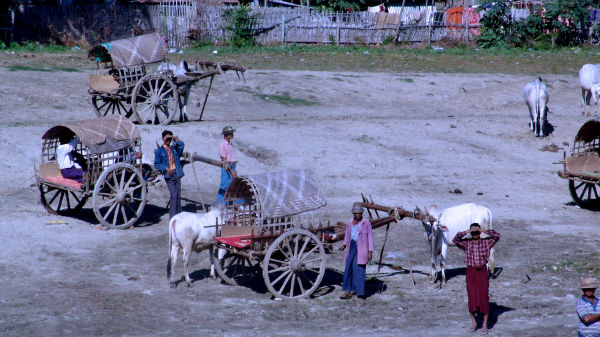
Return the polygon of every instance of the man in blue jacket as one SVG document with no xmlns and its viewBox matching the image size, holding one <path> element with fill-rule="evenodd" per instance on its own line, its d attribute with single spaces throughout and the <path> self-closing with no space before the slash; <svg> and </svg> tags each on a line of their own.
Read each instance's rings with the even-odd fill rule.
<svg viewBox="0 0 600 337">
<path fill-rule="evenodd" d="M 184 174 L 180 161 L 184 148 L 184 143 L 176 137 L 174 137 L 172 131 L 166 130 L 162 132 L 163 145 L 156 150 L 154 164 L 155 168 L 163 174 L 170 192 L 170 206 L 169 213 L 171 218 L 182 211 L 180 196 L 181 196 L 181 178 Z"/>
</svg>

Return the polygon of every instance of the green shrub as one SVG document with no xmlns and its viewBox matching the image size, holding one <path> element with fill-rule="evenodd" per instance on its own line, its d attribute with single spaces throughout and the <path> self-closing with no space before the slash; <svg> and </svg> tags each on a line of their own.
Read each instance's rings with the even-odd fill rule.
<svg viewBox="0 0 600 337">
<path fill-rule="evenodd" d="M 395 41 L 395 36 L 391 34 L 387 36 L 386 36 L 382 42 L 383 45 L 387 45 Z"/>
<path fill-rule="evenodd" d="M 542 16 L 542 6 L 533 6 L 533 13 L 527 19 L 516 22 L 512 19 L 510 9 L 511 0 L 483 0 L 479 10 L 486 9 L 485 15 L 481 18 L 481 34 L 477 41 L 479 46 L 484 48 L 513 46 L 520 47 L 546 48 L 548 46 L 573 46 L 583 43 L 586 37 L 581 33 L 585 30 L 589 14 L 589 8 L 594 4 L 594 0 L 557 0 L 545 2 L 545 11 Z"/>
<path fill-rule="evenodd" d="M 235 47 L 244 47 L 253 46 L 255 43 L 255 31 L 260 19 L 260 14 L 251 12 L 251 7 L 247 6 L 241 6 L 225 10 L 224 15 L 225 26 L 223 28 L 231 33 L 231 38 L 230 43 Z"/>
</svg>

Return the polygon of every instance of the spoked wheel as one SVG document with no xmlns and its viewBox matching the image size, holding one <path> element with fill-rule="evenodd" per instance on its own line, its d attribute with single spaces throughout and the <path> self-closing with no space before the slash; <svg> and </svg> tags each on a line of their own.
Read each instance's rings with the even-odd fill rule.
<svg viewBox="0 0 600 337">
<path fill-rule="evenodd" d="M 39 186 L 41 202 L 47 211 L 53 214 L 62 215 L 68 215 L 76 213 L 83 207 L 87 200 L 87 196 L 79 196 L 74 192 L 57 188 L 49 185 L 42 184 Z"/>
<path fill-rule="evenodd" d="M 253 262 L 248 258 L 216 247 L 213 249 L 215 260 L 216 260 L 215 267 L 217 273 L 225 283 L 232 285 L 242 285 L 252 280 L 259 272 L 260 269 L 257 262 Z M 222 255 L 221 259 L 218 255 Z M 220 249 L 221 254 L 218 253 Z"/>
<path fill-rule="evenodd" d="M 578 205 L 582 208 L 589 209 L 596 209 L 600 208 L 600 199 L 598 189 L 599 189 L 596 184 L 577 181 L 569 180 L 569 190 L 573 200 Z"/>
<path fill-rule="evenodd" d="M 125 100 L 118 97 L 109 97 L 97 95 L 92 95 L 92 104 L 95 110 L 98 117 L 103 117 L 108 116 L 114 114 L 123 115 L 128 118 L 133 114 L 133 111 L 130 103 Z"/>
<path fill-rule="evenodd" d="M 146 201 L 146 184 L 140 171 L 131 165 L 126 163 L 117 163 L 107 168 L 100 176 L 94 188 L 93 195 L 93 209 L 96 217 L 102 225 L 111 228 L 127 228 L 134 224 L 142 214 Z"/>
<path fill-rule="evenodd" d="M 302 229 L 294 229 L 279 236 L 268 248 L 263 264 L 263 277 L 268 290 L 275 296 L 284 299 L 298 299 L 307 297 L 313 293 L 318 287 L 324 275 L 326 262 L 325 253 L 323 245 L 314 234 Z"/>
<path fill-rule="evenodd" d="M 161 124 L 165 125 L 171 122 L 178 110 L 179 95 L 176 86 L 171 79 L 163 75 L 157 74 L 144 76 L 136 85 L 132 94 L 132 102 L 133 112 L 140 124 Z"/>
</svg>

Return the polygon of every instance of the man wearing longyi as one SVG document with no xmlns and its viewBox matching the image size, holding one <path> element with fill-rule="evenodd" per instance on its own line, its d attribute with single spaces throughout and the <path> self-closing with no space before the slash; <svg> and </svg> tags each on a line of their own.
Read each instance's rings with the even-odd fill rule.
<svg viewBox="0 0 600 337">
<path fill-rule="evenodd" d="M 493 230 L 488 230 L 482 229 L 478 223 L 473 223 L 468 231 L 458 232 L 453 239 L 453 241 L 457 247 L 465 251 L 465 262 L 467 266 L 466 275 L 466 283 L 468 299 L 468 307 L 472 322 L 470 330 L 475 331 L 478 327 L 474 316 L 478 313 L 483 314 L 483 322 L 481 330 L 482 334 L 488 334 L 487 324 L 489 313 L 489 284 L 487 264 L 491 248 L 497 243 L 501 235 Z"/>
</svg>

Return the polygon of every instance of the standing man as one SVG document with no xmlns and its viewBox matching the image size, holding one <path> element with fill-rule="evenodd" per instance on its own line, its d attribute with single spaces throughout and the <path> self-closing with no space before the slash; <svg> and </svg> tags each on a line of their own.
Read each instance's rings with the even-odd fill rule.
<svg viewBox="0 0 600 337">
<path fill-rule="evenodd" d="M 221 176 L 220 187 L 218 192 L 217 203 L 223 203 L 225 193 L 233 178 L 237 177 L 236 164 L 236 158 L 233 146 L 231 140 L 233 139 L 235 130 L 230 126 L 227 126 L 222 129 L 223 140 L 220 144 L 218 150 L 220 159 L 225 163 L 221 170 Z"/>
<path fill-rule="evenodd" d="M 472 322 L 470 331 L 475 331 L 477 327 L 475 316 L 477 312 L 483 314 L 483 321 L 481 331 L 482 334 L 488 334 L 487 324 L 489 313 L 489 284 L 487 264 L 491 248 L 497 243 L 500 238 L 500 234 L 492 230 L 483 230 L 478 223 L 472 223 L 468 231 L 458 232 L 453 239 L 453 241 L 457 247 L 465 251 L 465 262 L 467 266 L 466 275 L 466 283 L 468 298 L 468 307 Z"/>
<path fill-rule="evenodd" d="M 170 192 L 170 207 L 169 212 L 170 218 L 179 213 L 182 212 L 181 201 L 181 178 L 184 174 L 180 161 L 184 148 L 184 143 L 176 137 L 174 137 L 172 132 L 168 130 L 164 130 L 162 133 L 163 145 L 156 150 L 155 157 L 154 166 L 163 174 Z"/>
<path fill-rule="evenodd" d="M 578 337 L 593 337 L 600 336 L 600 307 L 598 306 L 599 298 L 594 295 L 595 291 L 598 286 L 598 281 L 594 278 L 584 278 L 581 283 L 581 288 L 583 293 L 582 297 L 578 299 L 575 306 L 580 322 L 578 328 Z"/>
<path fill-rule="evenodd" d="M 339 297 L 342 299 L 350 299 L 354 291 L 360 299 L 365 300 L 365 287 L 366 265 L 372 258 L 372 254 L 374 247 L 371 223 L 367 220 L 363 218 L 363 207 L 359 203 L 355 203 L 352 208 L 353 218 L 348 221 L 345 233 L 344 242 L 340 250 L 345 250 L 345 269 L 343 277 L 343 285 L 342 290 L 345 292 Z"/>
</svg>

